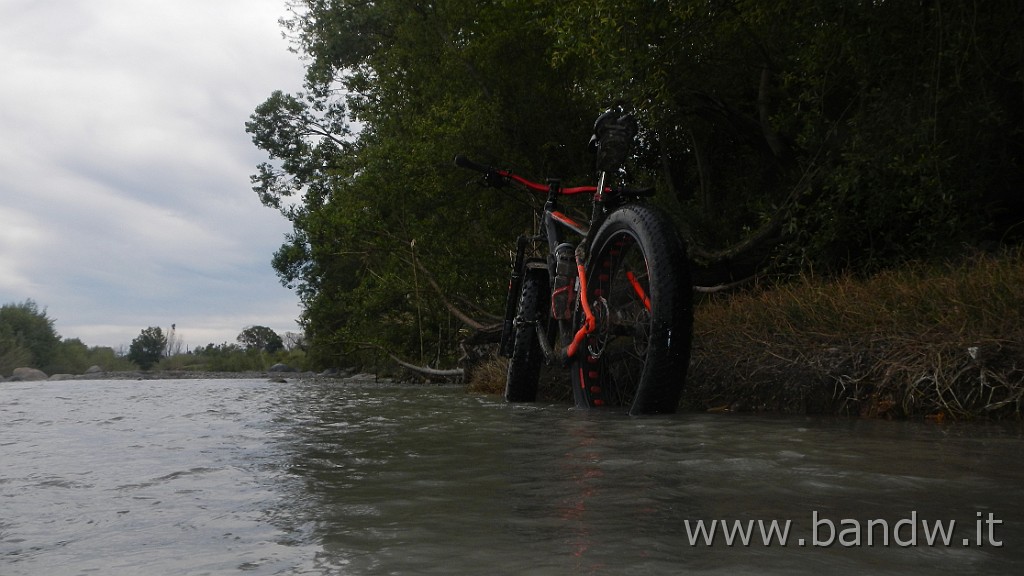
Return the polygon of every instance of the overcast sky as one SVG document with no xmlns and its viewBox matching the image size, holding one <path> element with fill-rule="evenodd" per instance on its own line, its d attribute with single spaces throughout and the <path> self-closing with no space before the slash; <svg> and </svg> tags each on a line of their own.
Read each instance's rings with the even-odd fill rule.
<svg viewBox="0 0 1024 576">
<path fill-rule="evenodd" d="M 126 347 L 145 327 L 177 325 L 177 335 L 189 346 L 233 341 L 244 326 L 265 325 L 280 333 L 297 331 L 298 297 L 280 284 L 269 262 L 290 227 L 280 214 L 260 204 L 247 179 L 265 155 L 253 146 L 243 127 L 252 111 L 276 89 L 293 92 L 301 87 L 303 67 L 281 36 L 278 19 L 286 15 L 285 0 L 3 0 L 0 4 L 0 305 L 33 300 L 46 311 L 62 338 L 78 338 L 90 346 Z"/>
</svg>

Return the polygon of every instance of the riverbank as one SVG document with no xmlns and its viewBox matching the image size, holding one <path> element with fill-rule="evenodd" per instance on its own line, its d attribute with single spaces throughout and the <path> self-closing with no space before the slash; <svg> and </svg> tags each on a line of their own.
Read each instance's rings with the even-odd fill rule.
<svg viewBox="0 0 1024 576">
<path fill-rule="evenodd" d="M 192 370 L 118 370 L 114 371 L 95 371 L 82 374 L 57 374 L 49 375 L 39 372 L 37 377 L 22 379 L 22 381 L 115 380 L 140 380 L 205 379 L 243 379 L 266 378 L 310 378 L 318 375 L 312 372 L 275 373 L 264 371 L 251 371 L 229 372 Z M 17 381 L 20 379 L 6 379 L 0 378 L 0 382 L 11 381 Z"/>
<path fill-rule="evenodd" d="M 911 265 L 867 278 L 819 278 L 809 275 L 768 287 L 757 287 L 735 294 L 705 296 L 696 304 L 693 352 L 680 410 L 720 412 L 764 412 L 904 419 L 1021 419 L 1024 400 L 1024 250 L 998 255 L 978 255 L 952 263 Z M 571 401 L 565 370 L 544 369 L 539 394 L 547 401 Z M 504 361 L 496 361 L 477 370 L 469 386 L 475 390 L 500 393 L 504 386 Z"/>
<path fill-rule="evenodd" d="M 304 380 L 317 379 L 371 381 L 392 381 L 372 374 L 349 371 L 331 371 L 323 372 L 301 371 L 219 371 L 197 370 L 128 370 L 124 371 L 99 371 L 83 374 L 57 374 L 28 381 L 107 380 L 191 380 L 238 379 Z M 0 382 L 8 381 L 0 378 Z"/>
<path fill-rule="evenodd" d="M 696 305 L 693 351 L 680 409 L 687 411 L 734 412 L 766 412 L 932 420 L 1021 419 L 1024 400 L 1024 249 L 998 255 L 980 254 L 951 263 L 910 265 L 867 278 L 821 278 L 809 275 L 766 287 L 754 287 L 738 294 L 704 296 Z M 101 372 L 85 375 L 59 375 L 64 379 L 120 379 L 125 380 L 255 378 L 286 379 L 376 377 L 351 373 L 275 372 L 258 371 L 228 372 L 169 370 Z M 473 368 L 467 387 L 471 392 L 502 393 L 506 362 L 498 359 Z M 544 368 L 539 395 L 545 401 L 572 402 L 567 372 L 558 368 Z"/>
<path fill-rule="evenodd" d="M 709 297 L 696 306 L 694 349 L 683 404 L 684 409 L 718 411 L 757 411 L 845 415 L 888 418 L 971 419 L 1020 419 L 1024 392 L 1024 252 L 1018 250 L 1001 256 L 979 255 L 953 263 L 913 265 L 867 278 L 820 279 L 808 275 L 783 285 L 733 295 Z"/>
<path fill-rule="evenodd" d="M 282 376 L 278 374 L 274 374 L 263 371 L 227 372 L 187 370 L 153 370 L 151 371 L 127 371 L 105 372 L 76 376 L 71 379 L 78 380 L 161 380 L 184 379 L 192 380 L 199 379 L 256 379 Z M 287 376 L 296 377 L 304 377 L 306 373 L 292 373 Z"/>
</svg>

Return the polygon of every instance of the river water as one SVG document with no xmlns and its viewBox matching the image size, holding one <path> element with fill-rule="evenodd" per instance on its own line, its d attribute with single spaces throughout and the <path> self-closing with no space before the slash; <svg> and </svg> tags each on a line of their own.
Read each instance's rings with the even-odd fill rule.
<svg viewBox="0 0 1024 576">
<path fill-rule="evenodd" d="M 937 574 L 1019 574 L 1024 566 L 1024 465 L 1021 429 L 1014 425 L 943 424 L 822 418 L 692 414 L 635 418 L 614 414 L 570 410 L 566 405 L 506 405 L 499 398 L 468 395 L 458 388 L 387 385 L 356 381 L 275 383 L 259 380 L 96 381 L 0 383 L 0 575 L 441 574 Z"/>
</svg>

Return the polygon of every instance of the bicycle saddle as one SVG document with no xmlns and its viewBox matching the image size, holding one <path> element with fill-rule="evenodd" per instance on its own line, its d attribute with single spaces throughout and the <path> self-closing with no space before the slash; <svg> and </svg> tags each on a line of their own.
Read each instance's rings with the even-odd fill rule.
<svg viewBox="0 0 1024 576">
<path fill-rule="evenodd" d="M 631 144 L 638 131 L 637 121 L 632 115 L 624 112 L 620 106 L 603 113 L 596 121 L 594 127 L 594 133 L 589 144 L 589 149 L 597 154 L 596 166 L 599 171 L 613 171 L 624 163 L 629 154 Z"/>
</svg>

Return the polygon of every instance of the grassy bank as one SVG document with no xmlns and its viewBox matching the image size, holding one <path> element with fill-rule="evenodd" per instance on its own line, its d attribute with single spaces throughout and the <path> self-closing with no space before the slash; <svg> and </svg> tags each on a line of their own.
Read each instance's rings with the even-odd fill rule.
<svg viewBox="0 0 1024 576">
<path fill-rule="evenodd" d="M 998 256 L 980 255 L 953 263 L 908 266 L 865 279 L 847 278 L 824 280 L 809 275 L 787 284 L 741 294 L 708 298 L 696 308 L 694 350 L 684 403 L 687 408 L 705 410 L 754 410 L 908 418 L 1020 418 L 1024 389 L 1024 254 L 1019 250 Z"/>
<path fill-rule="evenodd" d="M 889 418 L 978 419 L 1020 418 L 1024 396 L 1024 250 L 996 256 L 980 255 L 953 263 L 911 265 L 864 279 L 849 277 L 825 279 L 810 275 L 768 288 L 703 298 L 696 306 L 694 348 L 681 409 L 695 411 L 750 411 L 842 415 Z M 500 393 L 504 386 L 504 358 L 480 366 L 469 383 L 476 391 Z M 540 391 L 544 401 L 571 401 L 567 372 L 559 369 L 544 369 Z"/>
</svg>

